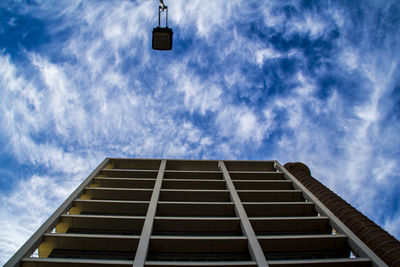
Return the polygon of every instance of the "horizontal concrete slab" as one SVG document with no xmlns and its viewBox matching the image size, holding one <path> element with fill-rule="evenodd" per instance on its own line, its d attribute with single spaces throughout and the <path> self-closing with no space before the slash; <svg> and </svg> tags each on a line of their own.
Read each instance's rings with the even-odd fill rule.
<svg viewBox="0 0 400 267">
<path fill-rule="evenodd" d="M 183 262 L 179 262 L 175 261 L 171 262 L 164 261 L 146 261 L 145 264 L 146 267 L 167 266 L 194 266 L 192 267 L 199 266 L 214 266 L 225 267 L 234 266 L 249 267 L 253 267 L 258 265 L 253 261 L 243 261 L 237 262 L 239 261 L 229 261 L 221 262 L 216 261 L 214 262 L 210 261 L 206 262 L 187 262 L 189 261 Z"/>
<path fill-rule="evenodd" d="M 105 235 L 81 234 L 53 234 L 45 234 L 41 246 L 51 247 L 55 249 L 85 250 L 96 251 L 124 251 L 135 252 L 139 241 L 140 236 Z"/>
<path fill-rule="evenodd" d="M 209 171 L 218 171 L 218 161 L 206 160 L 168 160 L 166 166 L 166 170 L 191 170 L 202 171 L 200 170 Z"/>
<path fill-rule="evenodd" d="M 262 171 L 258 172 L 252 172 L 234 171 L 230 171 L 229 174 L 233 182 L 237 180 L 285 180 L 284 178 L 284 174 L 279 172 L 266 172 Z"/>
<path fill-rule="evenodd" d="M 156 216 L 226 216 L 233 217 L 235 216 L 234 205 L 232 202 L 172 202 L 162 201 L 158 203 Z"/>
<path fill-rule="evenodd" d="M 137 169 L 154 170 L 158 170 L 161 160 L 159 159 L 127 159 L 119 158 L 121 159 L 112 158 L 111 160 L 110 158 L 109 166 L 111 166 L 116 169 Z"/>
<path fill-rule="evenodd" d="M 142 216 L 146 214 L 148 205 L 149 205 L 149 201 L 128 201 L 106 200 L 74 200 L 74 207 L 76 207 L 81 211 L 79 212 L 84 214 L 111 215 L 135 215 Z"/>
<path fill-rule="evenodd" d="M 209 202 L 230 202 L 230 197 L 228 190 L 198 190 L 192 189 L 188 190 L 176 189 L 162 189 L 160 195 L 160 201 L 185 201 L 190 202 L 188 201 Z"/>
<path fill-rule="evenodd" d="M 159 252 L 172 253 L 222 253 L 226 252 L 230 253 L 241 252 L 248 252 L 247 247 L 247 243 L 248 241 L 246 237 L 203 237 L 167 236 L 152 236 L 150 240 L 150 244 L 149 253 Z"/>
<path fill-rule="evenodd" d="M 83 259 L 77 259 L 55 258 L 22 258 L 22 267 L 55 267 L 53 266 L 62 267 L 69 267 L 73 266 L 80 267 L 91 267 L 101 266 L 124 267 L 133 266 L 133 261 L 108 260 Z"/>
<path fill-rule="evenodd" d="M 315 216 L 316 212 L 314 209 L 314 203 L 310 202 L 244 202 L 243 204 L 245 208 L 246 212 L 249 217 L 255 217 L 276 216 Z"/>
<path fill-rule="evenodd" d="M 153 189 L 135 188 L 116 188 L 94 187 L 86 187 L 84 193 L 86 195 L 91 199 L 104 200 L 130 200 L 149 201 L 152 195 Z"/>
<path fill-rule="evenodd" d="M 343 267 L 341 266 L 350 267 L 370 267 L 371 263 L 370 259 L 362 258 L 348 258 L 344 259 L 326 259 L 304 260 L 288 260 L 272 261 L 268 261 L 269 266 L 274 267 L 326 267 L 324 266 L 331 267 Z"/>
<path fill-rule="evenodd" d="M 284 236 L 278 235 L 280 236 L 258 236 L 257 238 L 264 252 L 301 252 L 305 251 L 309 252 L 318 251 L 328 251 L 349 252 L 349 248 L 347 244 L 347 237 L 344 235 L 290 235 Z"/>
<path fill-rule="evenodd" d="M 145 217 L 143 216 L 107 216 L 85 215 L 62 215 L 60 221 L 60 222 L 67 227 L 69 232 L 71 229 L 90 230 L 94 232 L 99 231 L 110 231 L 110 233 L 118 231 L 122 233 L 136 232 L 140 232 L 142 229 Z"/>
<path fill-rule="evenodd" d="M 164 179 L 162 184 L 162 188 L 165 189 L 212 189 L 216 190 L 221 189 L 226 189 L 225 181 L 221 180 L 205 179 Z"/>
<path fill-rule="evenodd" d="M 234 171 L 277 171 L 274 167 L 274 161 L 224 161 L 224 163 L 226 167 L 229 172 Z"/>
<path fill-rule="evenodd" d="M 292 202 L 304 201 L 301 190 L 237 190 L 239 196 L 242 202 Z"/>
<path fill-rule="evenodd" d="M 99 173 L 97 177 L 104 177 L 125 178 L 156 178 L 158 171 L 156 170 L 142 170 L 122 169 L 102 169 Z"/>
<path fill-rule="evenodd" d="M 259 218 L 250 218 L 250 221 L 257 235 L 270 235 L 279 234 L 283 235 L 298 234 L 329 234 L 333 231 L 329 224 L 329 217 L 261 217 Z"/>
<path fill-rule="evenodd" d="M 236 189 L 239 190 L 288 190 L 293 189 L 292 182 L 288 180 L 233 180 Z"/>
<path fill-rule="evenodd" d="M 222 172 L 218 171 L 192 171 L 172 170 L 166 170 L 164 173 L 164 180 L 171 179 L 208 179 L 223 180 L 222 176 Z"/>
<path fill-rule="evenodd" d="M 107 187 L 112 188 L 145 188 L 150 189 L 154 188 L 155 178 L 119 178 L 97 177 L 93 179 L 93 183 L 91 186 Z"/>
<path fill-rule="evenodd" d="M 154 222 L 152 235 L 200 235 L 204 236 L 211 235 L 209 236 L 218 235 L 229 235 L 231 236 L 242 235 L 239 218 L 216 218 L 210 217 L 204 218 L 198 217 L 192 218 L 194 217 L 166 217 L 164 218 L 160 217 L 156 217 Z"/>
</svg>

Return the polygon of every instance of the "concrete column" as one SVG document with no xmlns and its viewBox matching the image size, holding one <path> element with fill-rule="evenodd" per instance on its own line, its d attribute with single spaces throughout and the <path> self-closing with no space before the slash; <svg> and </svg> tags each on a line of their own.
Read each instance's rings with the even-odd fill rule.
<svg viewBox="0 0 400 267">
<path fill-rule="evenodd" d="M 136 253 L 133 265 L 135 267 L 143 267 L 146 260 L 149 247 L 149 243 L 152 231 L 154 221 L 155 213 L 156 215 L 157 204 L 159 197 L 162 184 L 162 180 L 163 178 L 166 165 L 166 160 L 162 160 L 160 166 L 151 198 L 148 208 L 140 239 Z"/>
<path fill-rule="evenodd" d="M 231 199 L 234 203 L 235 207 L 235 211 L 241 222 L 241 227 L 244 234 L 248 240 L 248 248 L 253 259 L 257 264 L 259 266 L 263 266 L 267 267 L 268 265 L 265 256 L 261 247 L 258 241 L 255 233 L 252 227 L 248 217 L 243 206 L 227 169 L 223 161 L 219 161 L 218 165 L 220 169 L 223 173 L 223 176 L 226 182 L 227 187 L 230 192 Z"/>
<path fill-rule="evenodd" d="M 294 163 L 288 163 L 283 166 L 313 194 L 344 224 L 366 245 L 382 260 L 389 266 L 400 266 L 400 242 L 395 238 L 356 209 L 336 194 L 330 190 L 321 183 L 311 176 L 311 173 L 309 169 L 305 164 L 298 162 Z"/>
</svg>

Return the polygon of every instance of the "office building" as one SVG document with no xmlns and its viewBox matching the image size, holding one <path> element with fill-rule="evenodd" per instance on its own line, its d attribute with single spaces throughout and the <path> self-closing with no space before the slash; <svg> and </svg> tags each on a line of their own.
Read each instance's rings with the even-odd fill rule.
<svg viewBox="0 0 400 267">
<path fill-rule="evenodd" d="M 129 266 L 371 266 L 399 266 L 399 242 L 313 178 L 306 165 L 299 163 L 289 163 L 283 167 L 278 161 L 239 161 L 140 159 L 105 159 L 4 266 L 45 267 L 50 266 L 71 267 L 112 266 L 116 267 Z"/>
</svg>

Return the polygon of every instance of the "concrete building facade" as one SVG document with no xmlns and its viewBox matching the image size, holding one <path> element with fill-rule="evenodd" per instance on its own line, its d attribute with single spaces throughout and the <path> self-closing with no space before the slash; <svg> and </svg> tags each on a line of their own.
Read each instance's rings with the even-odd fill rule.
<svg viewBox="0 0 400 267">
<path fill-rule="evenodd" d="M 299 163 L 289 163 L 283 167 L 278 161 L 240 161 L 144 159 L 110 159 L 106 158 L 4 266 L 30 267 L 53 266 L 113 266 L 117 267 L 128 266 L 398 266 L 400 262 L 398 256 L 400 243 L 365 217 L 313 178 L 306 165 Z"/>
</svg>

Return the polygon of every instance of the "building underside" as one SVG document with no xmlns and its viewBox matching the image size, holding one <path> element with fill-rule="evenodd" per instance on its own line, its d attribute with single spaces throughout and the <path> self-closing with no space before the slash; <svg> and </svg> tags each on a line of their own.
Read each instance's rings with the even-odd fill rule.
<svg viewBox="0 0 400 267">
<path fill-rule="evenodd" d="M 126 266 L 400 266 L 398 255 L 399 242 L 384 231 L 370 230 L 372 224 L 358 217 L 357 211 L 319 183 L 314 181 L 307 167 L 300 163 L 293 163 L 283 166 L 276 161 L 169 160 L 162 159 L 105 159 L 8 262 L 5 266 L 39 267 L 44 266 L 75 266 L 84 267 L 104 265 L 119 267 Z M 377 243 L 365 242 L 366 237 Z M 356 232 L 353 227 L 363 228 Z M 331 208 L 329 201 L 337 206 Z"/>
</svg>

